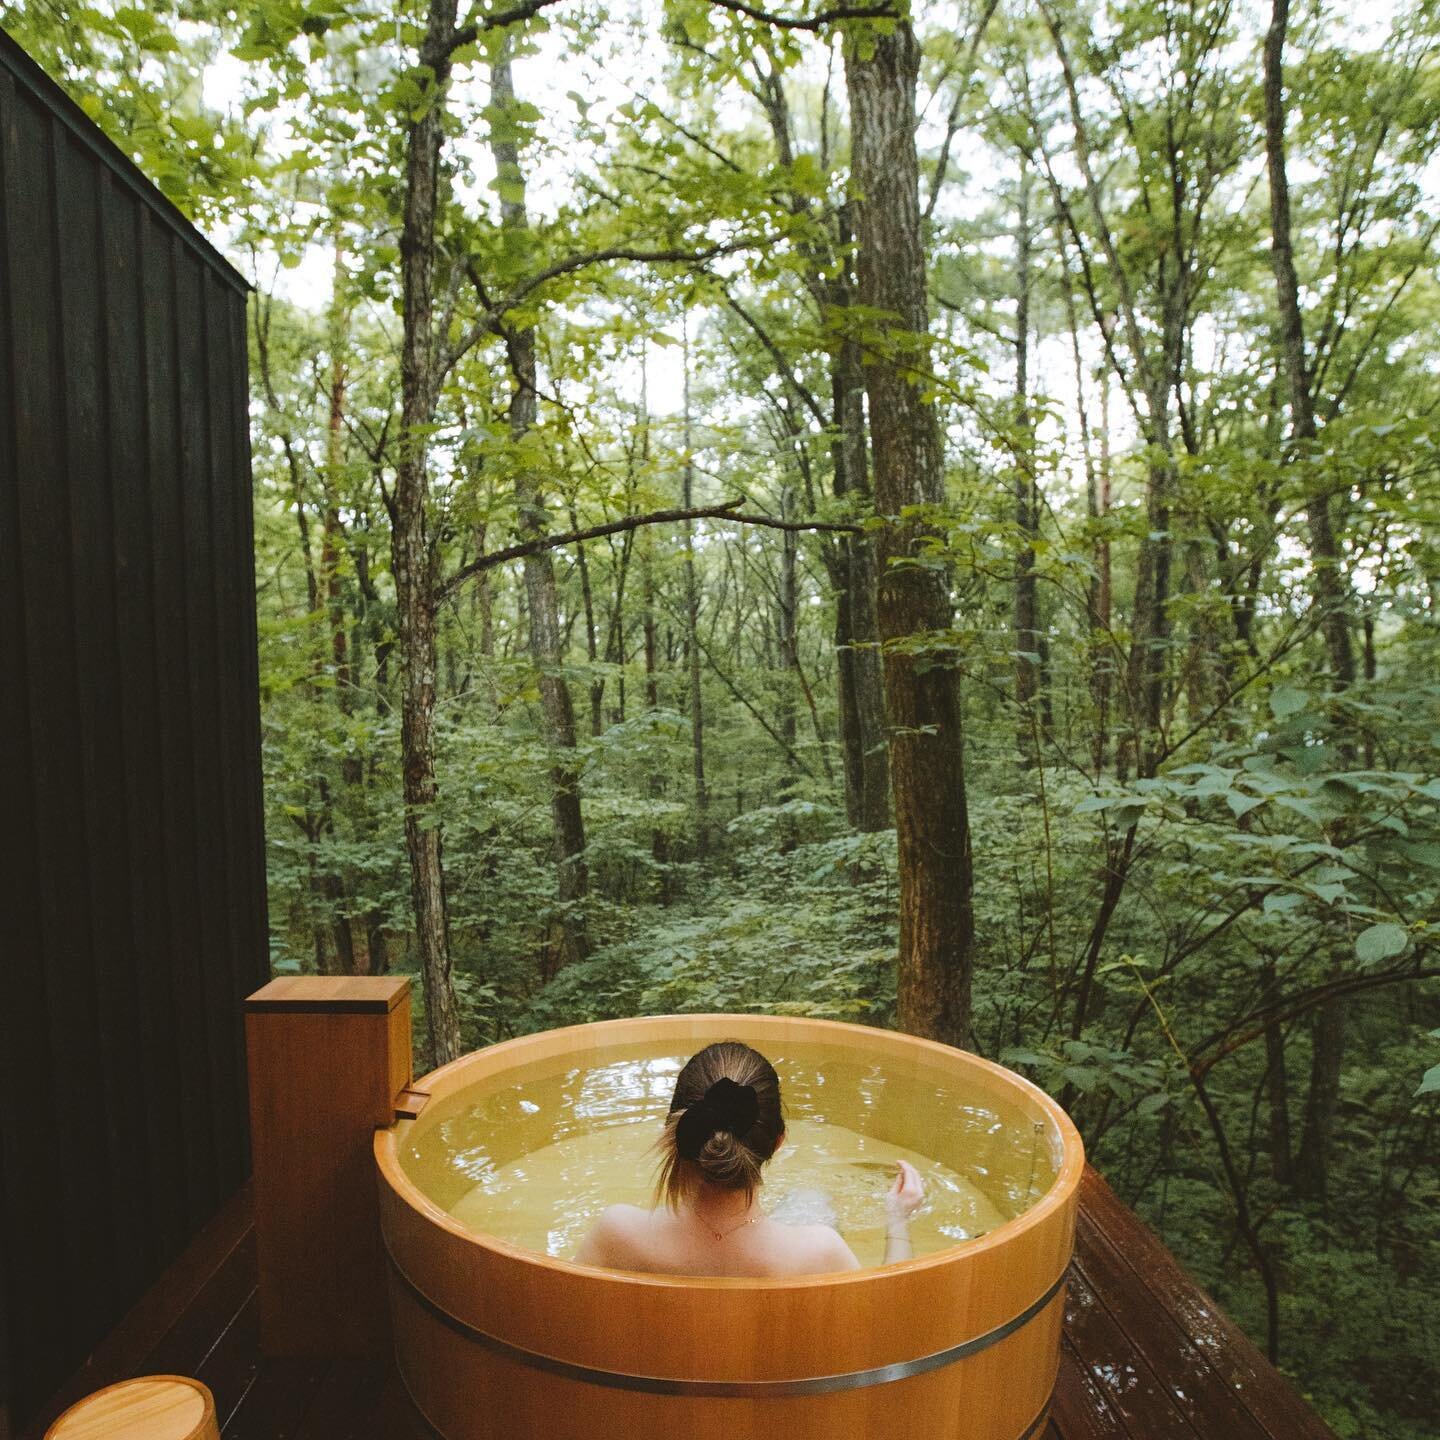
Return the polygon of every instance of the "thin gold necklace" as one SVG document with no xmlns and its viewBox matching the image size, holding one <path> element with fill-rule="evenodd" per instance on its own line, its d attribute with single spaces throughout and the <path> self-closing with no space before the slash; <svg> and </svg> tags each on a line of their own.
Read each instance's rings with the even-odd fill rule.
<svg viewBox="0 0 1440 1440">
<path fill-rule="evenodd" d="M 740 1229 L 755 1223 L 763 1216 L 759 1215 L 752 1215 L 729 1229 L 721 1231 L 715 1229 L 706 1222 L 701 1221 L 717 1241 L 723 1240 Z"/>
</svg>

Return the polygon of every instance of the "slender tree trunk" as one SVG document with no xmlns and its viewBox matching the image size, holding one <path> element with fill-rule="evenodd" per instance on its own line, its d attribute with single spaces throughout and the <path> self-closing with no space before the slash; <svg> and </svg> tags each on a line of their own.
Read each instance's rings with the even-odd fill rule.
<svg viewBox="0 0 1440 1440">
<path fill-rule="evenodd" d="M 799 694 L 800 689 L 798 625 L 799 619 L 798 548 L 796 531 L 782 531 L 780 577 L 776 618 L 779 643 L 781 690 L 779 709 L 779 730 L 789 755 L 782 798 L 788 798 L 793 792 L 798 776 L 794 762 Z M 786 485 L 781 496 L 781 516 L 790 519 L 794 508 L 793 491 Z"/>
<path fill-rule="evenodd" d="M 865 533 L 841 536 L 838 545 L 837 604 L 835 637 L 840 728 L 848 821 L 859 834 L 883 831 L 891 825 L 889 759 L 885 717 L 884 679 L 876 611 L 877 566 L 874 536 Z M 872 510 L 865 403 L 865 378 L 861 345 L 845 323 L 843 314 L 855 301 L 850 204 L 844 204 L 839 212 L 839 274 L 829 283 L 827 303 L 839 317 L 842 338 L 831 364 L 833 438 L 831 448 L 836 499 L 852 498 L 863 512 Z"/>
<path fill-rule="evenodd" d="M 552 821 L 561 915 L 541 971 L 547 977 L 588 954 L 590 947 L 582 906 L 588 891 L 588 870 L 584 859 L 585 837 L 578 771 L 574 757 L 577 741 L 573 701 L 563 671 L 564 649 L 551 550 L 543 549 L 524 558 L 523 571 L 529 616 L 529 649 L 538 672 L 546 740 L 555 758 L 550 772 Z M 534 428 L 538 413 L 536 346 L 532 325 L 509 328 L 506 336 L 514 385 L 508 416 L 511 439 L 520 440 Z M 517 144 L 507 130 L 492 129 L 491 146 L 499 178 L 507 187 L 501 201 L 502 227 L 522 235 L 529 231 Z M 516 481 L 521 540 L 531 540 L 545 533 L 545 509 L 537 480 L 529 466 L 520 465 Z M 513 109 L 515 102 L 509 40 L 505 39 L 491 68 L 491 104 L 502 113 Z"/>
<path fill-rule="evenodd" d="M 1301 1139 L 1296 1155 L 1294 1170 L 1297 1192 L 1306 1198 L 1322 1202 L 1327 1198 L 1333 1132 L 1344 1056 L 1347 1012 L 1344 1003 L 1332 1002 L 1317 1008 L 1311 1028 L 1312 1054 Z M 1332 969 L 1332 978 L 1339 972 Z"/>
<path fill-rule="evenodd" d="M 705 770 L 703 695 L 701 685 L 701 656 L 698 637 L 699 595 L 694 542 L 694 521 L 685 524 L 684 567 L 686 602 L 686 628 L 685 643 L 689 680 L 689 703 L 692 738 L 692 767 L 696 813 L 696 853 L 703 859 L 709 851 L 709 801 Z M 683 441 L 684 453 L 682 473 L 683 505 L 687 510 L 694 507 L 693 491 L 694 469 L 692 457 L 692 419 L 690 381 L 690 358 L 688 325 L 682 316 L 683 409 Z"/>
<path fill-rule="evenodd" d="M 1332 682 L 1338 690 L 1350 687 L 1356 678 L 1350 626 L 1350 596 L 1323 478 L 1309 468 L 1317 430 L 1293 252 L 1285 141 L 1283 58 L 1289 15 L 1289 0 L 1272 0 L 1271 22 L 1264 45 L 1264 89 L 1266 146 L 1272 229 L 1272 262 L 1275 275 L 1282 365 L 1291 404 L 1292 447 L 1306 472 L 1305 490 L 1310 541 L 1312 594 L 1326 648 Z M 1317 1009 L 1311 1023 L 1312 1059 L 1303 1130 L 1295 1167 L 1297 1189 L 1309 1198 L 1323 1200 L 1327 1193 L 1330 1143 L 1344 1053 L 1347 1005 L 1338 999 Z M 1332 961 L 1332 975 L 1340 974 L 1338 958 Z M 1341 753 L 1353 755 L 1353 747 L 1344 744 Z"/>
<path fill-rule="evenodd" d="M 608 619 L 604 655 L 605 664 L 615 667 L 617 676 L 614 694 L 614 702 L 610 708 L 609 717 L 611 725 L 623 723 L 626 712 L 625 671 L 625 642 L 626 638 L 625 593 L 634 546 L 635 534 L 629 531 L 624 538 L 615 575 L 614 596 Z"/>
<path fill-rule="evenodd" d="M 590 718 L 590 730 L 592 738 L 599 737 L 603 729 L 603 700 L 605 681 L 599 670 L 599 646 L 593 592 L 585 545 L 581 544 L 576 547 L 576 562 L 581 581 L 583 610 L 585 626 L 586 650 L 592 677 L 589 684 Z M 572 531 L 580 527 L 577 509 L 572 501 L 568 508 Z"/>
<path fill-rule="evenodd" d="M 949 629 L 951 608 L 946 577 L 929 567 L 892 564 L 913 557 L 926 539 L 921 525 L 898 517 L 903 507 L 943 500 L 943 449 L 938 419 L 911 376 L 928 368 L 927 284 L 920 223 L 914 106 L 920 51 L 908 20 L 899 20 L 891 33 L 854 32 L 846 38 L 845 63 L 852 121 L 852 156 L 859 302 L 891 317 L 880 350 L 865 356 L 877 511 L 892 519 L 881 533 L 877 617 L 885 649 L 884 670 L 900 872 L 899 1024 L 908 1031 L 958 1044 L 968 1038 L 974 941 L 972 859 L 967 815 L 959 680 L 953 656 L 933 651 L 920 659 L 904 652 L 916 638 Z"/>
<path fill-rule="evenodd" d="M 1104 768 L 1108 747 L 1115 675 L 1118 667 L 1113 638 L 1113 587 L 1111 546 L 1108 538 L 1099 541 L 1096 548 L 1097 578 L 1095 590 L 1095 624 L 1100 633 L 1101 650 L 1095 657 L 1092 685 L 1097 707 L 1097 728 L 1095 759 L 1097 771 Z M 1109 515 L 1112 493 L 1112 473 L 1110 435 L 1110 379 L 1108 370 L 1101 374 L 1101 421 L 1096 518 L 1102 520 Z"/>
<path fill-rule="evenodd" d="M 1192 597 L 1189 656 L 1185 663 L 1186 692 L 1191 723 L 1200 723 L 1220 702 L 1228 687 L 1228 678 L 1220 619 L 1210 605 L 1210 581 L 1205 559 L 1208 547 L 1198 533 L 1187 536 L 1183 543 L 1184 576 L 1186 589 Z"/>
<path fill-rule="evenodd" d="M 1160 748 L 1160 731 L 1164 705 L 1172 544 L 1170 528 L 1171 463 L 1168 450 L 1168 426 L 1164 422 L 1164 401 L 1150 400 L 1150 416 L 1160 415 L 1161 426 L 1150 438 L 1153 458 L 1148 468 L 1146 491 L 1146 532 L 1141 538 L 1137 555 L 1133 611 L 1131 619 L 1132 642 L 1126 668 L 1126 687 L 1129 703 L 1129 726 L 1121 746 L 1120 771 L 1124 779 L 1131 763 L 1141 777 L 1152 776 Z"/>
<path fill-rule="evenodd" d="M 437 557 L 428 529 L 427 432 L 433 421 L 439 380 L 433 321 L 433 278 L 443 100 L 457 0 L 431 0 L 420 60 L 439 94 L 408 127 L 401 249 L 403 308 L 401 375 L 403 433 L 394 494 L 392 562 L 397 597 L 402 693 L 402 758 L 405 822 L 418 955 L 424 990 L 430 1058 L 436 1066 L 458 1056 L 461 1047 L 458 1008 L 452 980 L 435 762 L 434 718 L 436 686 L 435 590 Z"/>
<path fill-rule="evenodd" d="M 334 261 L 335 293 L 329 329 L 331 364 L 325 474 L 325 507 L 322 547 L 322 559 L 337 699 L 342 711 L 348 714 L 352 708 L 351 680 L 348 659 L 343 587 L 339 561 L 346 545 L 340 510 L 344 459 L 344 420 L 347 376 L 345 358 L 349 322 L 342 297 L 343 259 L 342 243 L 337 235 Z"/>
<path fill-rule="evenodd" d="M 1092 764 L 1098 776 L 1104 769 L 1108 751 L 1109 699 L 1114 660 L 1110 630 L 1110 544 L 1098 534 L 1092 543 L 1093 577 L 1087 582 L 1085 603 L 1088 638 L 1088 686 L 1093 708 L 1094 726 L 1090 748 Z M 1109 370 L 1101 369 L 1101 409 L 1100 454 L 1098 463 L 1094 452 L 1084 380 L 1085 376 L 1078 322 L 1069 268 L 1065 260 L 1063 234 L 1060 238 L 1064 296 L 1076 386 L 1076 404 L 1086 485 L 1086 514 L 1092 529 L 1098 530 L 1109 505 L 1110 470 L 1109 466 L 1108 407 Z"/>
<path fill-rule="evenodd" d="M 351 653 L 340 560 L 348 551 L 341 511 L 345 462 L 344 427 L 347 374 L 345 354 L 348 342 L 349 318 L 344 299 L 343 243 L 337 230 L 334 259 L 334 297 L 329 329 L 330 373 L 326 458 L 324 473 L 325 504 L 322 551 L 335 699 L 343 716 L 352 715 L 356 702 L 354 683 L 359 646 Z M 353 920 L 355 883 L 352 868 L 334 857 L 329 880 L 336 951 L 346 974 L 369 974 L 369 946 L 363 926 L 357 930 Z M 363 757 L 349 751 L 341 758 L 342 814 L 356 814 L 361 834 L 365 831 L 368 810 Z M 326 829 L 334 836 L 334 809 L 326 797 Z"/>
<path fill-rule="evenodd" d="M 1314 400 L 1306 355 L 1297 275 L 1294 267 L 1286 157 L 1283 82 L 1283 54 L 1288 24 L 1289 0 L 1272 0 L 1272 16 L 1264 47 L 1264 87 L 1266 142 L 1272 230 L 1272 257 L 1280 322 L 1281 357 L 1291 404 L 1292 438 L 1302 463 L 1309 458 L 1304 452 L 1316 438 Z M 1355 666 L 1350 625 L 1350 597 L 1328 499 L 1321 480 L 1314 478 L 1305 486 L 1312 561 L 1312 589 L 1334 684 L 1342 690 L 1355 682 Z"/>
<path fill-rule="evenodd" d="M 640 551 L 642 645 L 645 680 L 645 705 L 652 714 L 660 708 L 658 670 L 659 638 L 656 622 L 653 536 L 648 530 L 638 536 Z M 670 848 L 668 831 L 656 823 L 651 830 L 651 855 L 660 875 L 660 902 L 667 905 L 671 899 Z M 650 423 L 648 405 L 648 363 L 642 346 L 641 363 L 641 390 L 639 414 L 641 462 L 647 473 L 650 459 Z M 650 799 L 659 800 L 665 792 L 665 776 L 658 766 L 647 775 L 646 789 Z"/>
<path fill-rule="evenodd" d="M 1015 696 L 1019 713 L 1017 740 L 1022 763 L 1031 767 L 1040 762 L 1036 747 L 1037 716 L 1033 713 L 1039 703 L 1044 679 L 1034 549 L 1039 527 L 1039 501 L 1028 387 L 1031 236 L 1029 210 L 1031 179 L 1029 167 L 1022 159 L 1017 230 L 1017 303 L 1015 343 L 1016 436 L 1014 475 L 1015 512 L 1020 538 L 1014 585 Z"/>
<path fill-rule="evenodd" d="M 1113 235 L 1091 162 L 1089 130 L 1081 108 L 1079 87 L 1056 12 L 1042 0 L 1039 8 L 1053 40 L 1064 81 L 1074 131 L 1075 155 L 1105 258 L 1118 292 L 1120 315 L 1144 400 L 1142 426 L 1149 453 L 1146 493 L 1146 531 L 1142 534 L 1137 554 L 1131 648 L 1126 667 L 1127 730 L 1117 747 L 1117 773 L 1124 779 L 1132 762 L 1140 775 L 1151 775 L 1158 761 L 1167 665 L 1171 551 L 1170 512 L 1175 470 L 1170 429 L 1171 372 L 1167 365 L 1173 349 L 1177 314 L 1174 284 L 1167 290 L 1163 355 L 1158 360 L 1144 336 L 1131 279 Z"/>
<path fill-rule="evenodd" d="M 1293 1185 L 1292 1144 L 1290 1127 L 1288 1073 L 1283 1030 L 1279 1024 L 1273 1021 L 1266 1024 L 1264 1038 L 1267 1065 L 1266 1078 L 1272 1177 L 1279 1184 L 1287 1188 Z M 1274 959 L 1267 958 L 1264 965 L 1262 1003 L 1268 1006 L 1281 998 Z"/>
</svg>

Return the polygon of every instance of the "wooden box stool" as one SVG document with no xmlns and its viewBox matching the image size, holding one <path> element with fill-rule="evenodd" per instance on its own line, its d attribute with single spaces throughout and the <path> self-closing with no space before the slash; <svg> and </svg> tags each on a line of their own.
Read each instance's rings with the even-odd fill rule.
<svg viewBox="0 0 1440 1440">
<path fill-rule="evenodd" d="M 45 1440 L 221 1440 L 212 1393 L 203 1383 L 185 1377 L 164 1375 L 131 1379 L 101 1389 L 67 1409 L 46 1432 Z"/>
</svg>

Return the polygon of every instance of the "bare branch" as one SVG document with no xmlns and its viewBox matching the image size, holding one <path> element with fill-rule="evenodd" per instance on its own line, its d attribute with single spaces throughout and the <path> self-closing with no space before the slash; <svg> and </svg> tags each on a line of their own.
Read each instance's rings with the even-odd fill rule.
<svg viewBox="0 0 1440 1440">
<path fill-rule="evenodd" d="M 835 531 L 859 533 L 862 527 L 854 523 L 807 520 L 790 521 L 768 516 L 742 513 L 739 508 L 744 502 L 738 499 L 721 505 L 694 509 L 670 509 L 631 516 L 583 529 L 545 535 L 483 555 L 465 565 L 438 588 L 437 601 L 445 599 L 471 577 L 505 563 L 545 550 L 579 543 L 651 525 L 711 518 L 725 519 L 737 523 L 791 531 Z"/>
<path fill-rule="evenodd" d="M 557 0 L 523 0 L 507 9 L 485 16 L 476 22 L 460 28 L 452 33 L 446 45 L 446 59 L 457 50 L 476 41 L 481 34 L 516 24 L 533 17 Z"/>
<path fill-rule="evenodd" d="M 962 107 L 969 92 L 974 63 L 981 42 L 998 5 L 998 0 L 987 0 L 986 8 L 981 16 L 966 48 L 964 67 L 966 74 L 961 76 L 953 103 L 947 117 L 946 132 L 936 164 L 929 197 L 923 213 L 923 219 L 928 222 L 932 219 L 939 195 L 948 173 L 950 150 L 959 128 Z"/>
<path fill-rule="evenodd" d="M 446 369 L 453 367 L 487 334 L 504 334 L 503 316 L 521 303 L 548 281 L 593 265 L 613 261 L 628 261 L 701 265 L 716 256 L 733 253 L 765 242 L 758 239 L 727 242 L 696 251 L 680 249 L 652 250 L 635 247 L 619 246 L 563 257 L 535 274 L 507 296 L 492 302 L 484 289 L 473 262 L 467 262 L 467 270 L 486 309 L 449 352 Z"/>
<path fill-rule="evenodd" d="M 1192 1062 L 1192 1074 L 1203 1077 L 1222 1060 L 1264 1035 L 1267 1026 L 1287 1023 L 1312 1010 L 1342 997 L 1393 984 L 1415 982 L 1440 978 L 1440 971 L 1417 963 L 1390 970 L 1345 976 L 1264 1006 L 1237 1021 L 1230 1033 L 1210 1039 L 1201 1048 L 1216 1047 L 1213 1054 Z"/>
<path fill-rule="evenodd" d="M 886 4 L 858 7 L 841 6 L 822 11 L 815 16 L 800 18 L 782 16 L 750 6 L 741 0 L 709 0 L 716 6 L 783 29 L 807 31 L 817 31 L 827 25 L 840 21 L 879 18 L 902 19 L 902 11 L 893 5 Z"/>
</svg>

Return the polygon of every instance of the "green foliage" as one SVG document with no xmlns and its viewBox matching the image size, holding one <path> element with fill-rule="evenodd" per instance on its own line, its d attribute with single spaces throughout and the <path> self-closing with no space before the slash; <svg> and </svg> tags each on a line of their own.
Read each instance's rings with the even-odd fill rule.
<svg viewBox="0 0 1440 1440">
<path fill-rule="evenodd" d="M 1066 1098 L 1097 1165 L 1261 1342 L 1267 1302 L 1222 1157 L 1223 1140 L 1279 1286 L 1280 1360 L 1343 1436 L 1422 1440 L 1440 1380 L 1432 1329 L 1440 1276 L 1435 927 L 1440 898 L 1440 497 L 1435 439 L 1437 20 L 1430 5 L 1398 5 L 1387 31 L 1324 6 L 1294 15 L 1286 65 L 1294 240 L 1319 435 L 1293 444 L 1278 346 L 1255 15 L 1218 1 L 1059 5 L 1099 197 L 1088 194 L 1052 36 L 1023 6 L 921 12 L 923 186 L 937 322 L 924 338 L 847 299 L 847 138 L 839 93 L 844 44 L 863 56 L 887 22 L 852 26 L 832 43 L 687 0 L 639 16 L 556 5 L 548 21 L 507 28 L 520 100 L 497 106 L 488 81 L 500 38 L 489 31 L 453 52 L 437 210 L 437 351 L 449 360 L 431 426 L 429 542 L 441 584 L 521 533 L 520 481 L 539 491 L 542 529 L 581 529 L 692 500 L 887 530 L 860 484 L 837 485 L 834 364 L 850 347 L 908 365 L 944 427 L 949 483 L 909 564 L 949 579 L 953 624 L 891 648 L 963 674 L 976 940 L 971 1044 Z M 836 629 L 847 582 L 835 535 L 749 529 L 721 520 L 613 534 L 554 552 L 563 659 L 543 676 L 529 655 L 532 600 L 518 563 L 449 584 L 438 606 L 437 801 L 412 821 L 442 835 L 451 951 L 466 1043 L 626 1013 L 755 1010 L 894 1023 L 899 879 L 895 832 L 853 833 L 847 823 Z M 442 100 L 420 55 L 421 13 L 268 0 L 246 8 L 10 5 L 3 19 L 177 203 L 209 228 L 259 283 L 250 318 L 257 581 L 272 957 L 276 971 L 415 966 L 401 781 L 400 650 L 389 542 L 400 428 L 400 223 L 408 127 Z M 1143 558 L 1163 546 L 1167 566 L 1158 732 L 1137 745 L 1132 651 Z M 1314 597 L 1317 495 L 1338 533 L 1356 681 L 1338 685 Z M 584 807 L 586 893 L 561 898 L 551 804 L 573 772 Z M 1029 182 L 1029 391 L 1014 394 L 1021 157 Z M 537 423 L 512 425 L 511 346 L 533 328 L 538 352 Z M 567 685 L 578 743 L 548 744 L 541 684 Z M 1334 1001 L 1345 1019 L 1330 1095 L 1323 1018 Z M 1020 575 L 1036 581 L 1037 628 L 1017 635 Z M 1304 1178 L 1311 1123 L 1326 1135 L 1323 1187 Z M 1019 665 L 1044 671 L 1038 705 L 1014 703 Z M 699 694 L 690 686 L 690 567 L 696 575 Z M 556 969 L 566 929 L 585 932 L 586 957 Z M 1044 501 L 1033 521 L 1016 510 L 1030 476 Z M 501 227 L 501 206 L 525 201 L 527 228 Z M 497 170 L 490 140 L 514 144 L 518 162 Z M 703 788 L 696 778 L 695 709 L 703 717 Z"/>
</svg>

